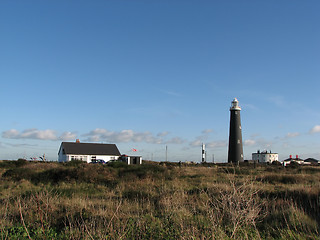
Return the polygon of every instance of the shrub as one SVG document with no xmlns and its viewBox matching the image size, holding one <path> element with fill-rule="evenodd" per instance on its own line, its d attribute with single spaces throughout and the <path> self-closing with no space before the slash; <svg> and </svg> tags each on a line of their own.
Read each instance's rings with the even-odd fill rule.
<svg viewBox="0 0 320 240">
<path fill-rule="evenodd" d="M 78 180 L 78 176 L 77 172 L 73 169 L 55 168 L 47 170 L 46 170 L 33 175 L 32 179 L 31 180 L 32 182 L 37 184 L 40 183 L 50 183 L 48 182 L 55 184 L 62 181 Z"/>
<path fill-rule="evenodd" d="M 160 177 L 160 175 L 158 175 L 166 172 L 166 168 L 162 166 L 156 165 L 151 165 L 147 164 L 145 165 L 134 165 L 119 169 L 119 177 L 131 177 L 131 176 L 140 178 L 140 179 L 148 177 Z"/>
<path fill-rule="evenodd" d="M 25 165 L 29 162 L 27 160 L 23 159 L 19 158 L 21 159 L 15 160 L 4 160 L 0 162 L 0 168 L 11 168 L 20 167 Z"/>
<path fill-rule="evenodd" d="M 128 166 L 128 164 L 124 162 L 116 161 L 112 162 L 108 162 L 107 165 L 108 167 L 115 168 L 127 168 Z"/>
<path fill-rule="evenodd" d="M 23 159 L 19 158 L 16 162 L 16 166 L 19 167 L 26 165 L 28 162 L 26 159 Z"/>
<path fill-rule="evenodd" d="M 87 164 L 88 163 L 80 160 L 71 160 L 71 161 L 64 163 L 62 163 L 66 166 L 77 167 Z"/>
<path fill-rule="evenodd" d="M 109 184 L 113 185 L 114 175 L 113 171 L 107 168 L 103 168 L 102 166 L 98 165 L 92 165 L 86 164 L 81 166 L 83 167 L 54 168 L 47 170 L 34 174 L 31 180 L 36 184 L 41 183 L 51 183 L 56 184 L 60 182 L 68 182 L 72 181 L 92 183 L 101 184 Z"/>
<path fill-rule="evenodd" d="M 269 175 L 262 176 L 258 178 L 257 177 L 257 181 L 261 181 L 267 183 L 276 184 L 280 183 L 285 184 L 294 184 L 299 182 L 299 180 L 301 180 L 299 176 L 295 175 L 279 174 L 267 174 Z"/>
<path fill-rule="evenodd" d="M 257 223 L 260 219 L 264 217 L 264 213 L 262 211 L 265 203 L 260 199 L 258 195 L 259 191 L 255 189 L 252 181 L 241 182 L 230 180 L 229 183 L 230 186 L 229 189 L 219 191 L 218 195 L 211 195 L 208 201 L 207 206 L 209 214 L 211 221 L 215 227 L 222 226 L 228 236 L 232 239 L 238 235 L 242 235 L 244 230 L 253 229 L 254 231 L 253 235 L 258 234 L 256 228 Z"/>
<path fill-rule="evenodd" d="M 30 180 L 32 179 L 35 173 L 35 171 L 31 169 L 17 168 L 12 168 L 14 169 L 9 169 L 5 172 L 4 172 L 2 176 L 6 178 L 9 178 L 16 181 L 19 181 L 23 179 Z"/>
<path fill-rule="evenodd" d="M 64 239 L 64 235 L 58 235 L 58 233 L 54 230 L 56 229 L 48 228 L 44 229 L 40 227 L 41 228 L 34 228 L 32 227 L 28 229 L 28 234 L 26 231 L 24 227 L 20 225 L 16 226 L 13 226 L 8 228 L 2 229 L 1 233 L 0 234 L 1 239 L 28 239 L 29 237 L 32 239 Z"/>
</svg>

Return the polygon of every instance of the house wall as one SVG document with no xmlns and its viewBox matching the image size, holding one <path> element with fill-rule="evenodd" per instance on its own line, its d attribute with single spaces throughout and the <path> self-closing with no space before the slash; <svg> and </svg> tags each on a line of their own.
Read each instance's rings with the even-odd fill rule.
<svg viewBox="0 0 320 240">
<path fill-rule="evenodd" d="M 272 163 L 274 161 L 278 161 L 278 154 L 276 153 L 253 153 L 252 156 L 252 160 L 253 160 L 263 163 Z"/>
<path fill-rule="evenodd" d="M 118 160 L 119 156 L 114 156 L 98 155 L 87 155 L 87 162 L 90 163 L 92 159 L 95 159 L 93 158 L 94 156 L 96 160 L 100 159 L 105 161 L 106 162 L 110 161 L 111 160 Z"/>
<path fill-rule="evenodd" d="M 58 162 L 67 162 L 67 156 L 64 154 L 62 154 L 62 151 L 59 151 L 58 158 Z"/>
<path fill-rule="evenodd" d="M 84 161 L 88 163 L 90 163 L 93 158 L 93 157 L 97 157 L 95 158 L 96 160 L 100 159 L 105 160 L 103 161 L 107 162 L 111 160 L 116 160 L 120 157 L 118 156 L 113 156 L 95 155 L 82 155 L 70 154 L 65 155 L 60 152 L 59 153 L 59 162 L 68 162 L 73 160 L 77 160 Z"/>
</svg>

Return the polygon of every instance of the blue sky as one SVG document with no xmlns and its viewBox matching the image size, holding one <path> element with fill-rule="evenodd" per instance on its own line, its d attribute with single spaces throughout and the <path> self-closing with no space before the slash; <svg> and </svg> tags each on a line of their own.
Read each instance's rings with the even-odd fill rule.
<svg viewBox="0 0 320 240">
<path fill-rule="evenodd" d="M 201 142 L 207 145 L 207 160 L 227 161 L 229 125 L 229 109 L 232 99 L 237 97 L 242 108 L 241 114 L 245 159 L 251 159 L 251 154 L 259 149 L 277 151 L 281 161 L 290 155 L 320 158 L 320 4 L 318 0 L 258 1 L 254 0 L 200 1 L 177 0 L 173 1 L 112 0 L 108 1 L 22 1 L 0 1 L 0 69 L 1 89 L 0 159 L 16 159 L 20 157 L 38 157 L 45 153 L 49 160 L 56 160 L 61 141 L 74 141 L 78 138 L 83 142 L 116 143 L 121 153 L 142 155 L 144 159 L 165 160 L 165 146 L 168 146 L 168 159 L 172 161 L 201 161 Z M 131 148 L 136 148 L 138 152 L 133 153 Z"/>
</svg>

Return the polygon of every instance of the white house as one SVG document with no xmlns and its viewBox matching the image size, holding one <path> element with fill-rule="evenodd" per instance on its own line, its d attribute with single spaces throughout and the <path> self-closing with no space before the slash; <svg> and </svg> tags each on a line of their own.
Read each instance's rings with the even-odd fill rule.
<svg viewBox="0 0 320 240">
<path fill-rule="evenodd" d="M 252 160 L 257 161 L 260 163 L 271 163 L 275 161 L 278 161 L 278 153 L 274 153 L 265 151 L 260 152 L 260 150 L 258 150 L 257 153 L 252 153 Z"/>
<path fill-rule="evenodd" d="M 300 165 L 318 165 L 319 163 L 319 161 L 313 158 L 309 158 L 305 160 L 301 159 L 300 159 L 298 155 L 296 155 L 296 158 L 293 158 L 291 154 L 290 157 L 287 159 L 283 161 L 283 166 L 286 166 L 291 164 L 292 163 L 296 163 Z"/>
<path fill-rule="evenodd" d="M 73 160 L 79 160 L 84 161 L 89 163 L 96 160 L 103 160 L 107 162 L 111 160 L 118 160 L 121 154 L 115 144 L 110 144 L 88 143 L 82 143 L 78 140 L 75 142 L 62 142 L 58 154 L 58 162 L 67 162 Z"/>
</svg>

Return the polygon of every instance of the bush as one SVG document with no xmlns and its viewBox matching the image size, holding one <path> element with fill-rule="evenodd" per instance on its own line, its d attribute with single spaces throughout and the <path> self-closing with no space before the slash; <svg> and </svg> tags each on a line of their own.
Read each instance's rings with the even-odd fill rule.
<svg viewBox="0 0 320 240">
<path fill-rule="evenodd" d="M 19 167 L 26 165 L 28 162 L 27 160 L 19 158 L 16 162 L 16 166 Z"/>
<path fill-rule="evenodd" d="M 119 177 L 128 177 L 132 176 L 140 178 L 140 179 L 145 178 L 148 176 L 151 177 L 159 177 L 159 174 L 164 173 L 166 172 L 166 168 L 162 166 L 156 165 L 151 165 L 148 164 L 144 165 L 129 165 L 128 167 L 119 169 Z"/>
<path fill-rule="evenodd" d="M 269 175 L 262 176 L 258 178 L 257 177 L 257 181 L 261 181 L 267 183 L 276 184 L 280 183 L 285 184 L 295 184 L 299 182 L 299 180 L 301 180 L 299 176 L 295 175 L 279 174 L 267 174 Z"/>
<path fill-rule="evenodd" d="M 128 166 L 128 164 L 124 162 L 116 161 L 112 162 L 108 162 L 107 165 L 108 167 L 115 168 L 127 168 Z"/>
<path fill-rule="evenodd" d="M 273 161 L 271 165 L 276 166 L 282 166 L 282 163 L 278 161 Z"/>
<path fill-rule="evenodd" d="M 20 167 L 25 165 L 29 162 L 27 160 L 23 159 L 19 158 L 21 159 L 15 160 L 4 160 L 0 162 L 0 168 L 11 168 Z"/>
<path fill-rule="evenodd" d="M 77 167 L 87 164 L 88 163 L 80 160 L 71 160 L 71 161 L 64 163 L 62 163 L 66 166 Z"/>
<path fill-rule="evenodd" d="M 12 168 L 14 169 L 9 169 L 5 172 L 4 172 L 2 176 L 6 178 L 9 178 L 16 181 L 19 181 L 23 179 L 30 180 L 32 179 L 35 173 L 35 171 L 31 169 L 17 168 Z"/>
<path fill-rule="evenodd" d="M 77 172 L 73 169 L 54 168 L 45 171 L 34 174 L 31 180 L 32 182 L 37 184 L 40 183 L 50 183 L 48 182 L 55 184 L 62 181 L 78 180 L 78 176 Z"/>
</svg>

